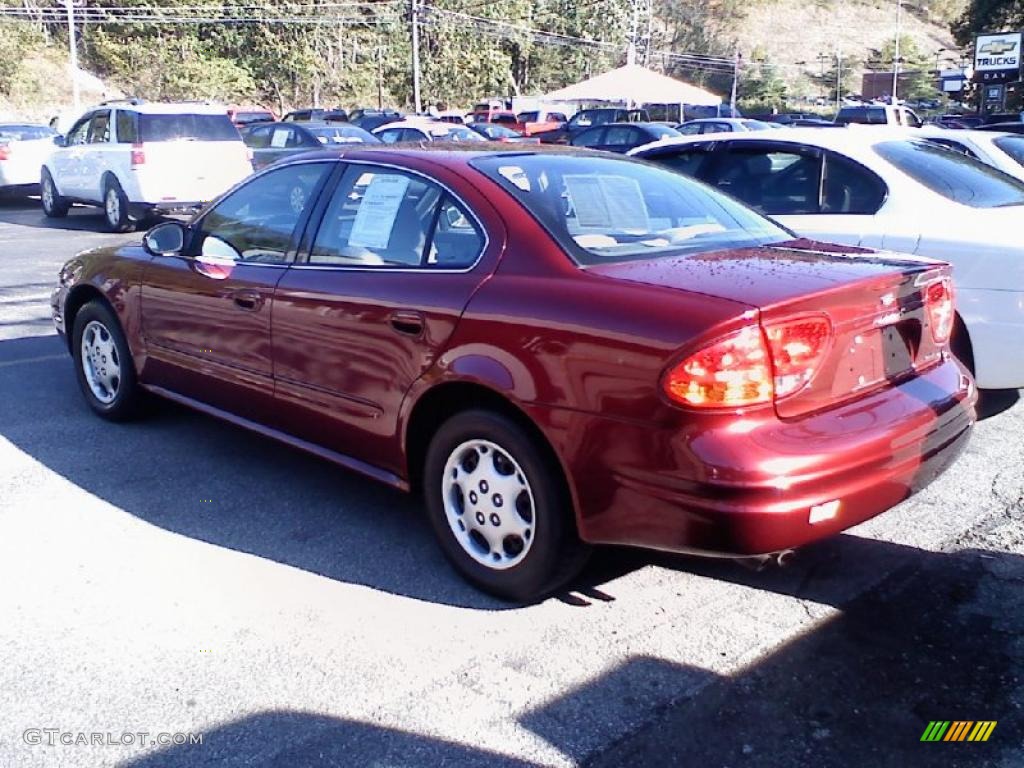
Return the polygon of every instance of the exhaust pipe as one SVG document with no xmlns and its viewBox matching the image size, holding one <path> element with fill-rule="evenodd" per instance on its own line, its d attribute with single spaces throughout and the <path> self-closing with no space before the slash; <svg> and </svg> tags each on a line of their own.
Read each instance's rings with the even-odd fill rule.
<svg viewBox="0 0 1024 768">
<path fill-rule="evenodd" d="M 770 566 L 782 568 L 790 565 L 795 556 L 795 551 L 791 549 L 785 549 L 777 552 L 753 556 L 734 558 L 734 561 L 748 569 L 757 572 L 763 571 Z"/>
</svg>

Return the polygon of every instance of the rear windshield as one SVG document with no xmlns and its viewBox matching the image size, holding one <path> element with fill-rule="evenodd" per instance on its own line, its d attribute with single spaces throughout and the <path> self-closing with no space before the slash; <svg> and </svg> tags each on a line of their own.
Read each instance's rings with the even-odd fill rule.
<svg viewBox="0 0 1024 768">
<path fill-rule="evenodd" d="M 893 165 L 929 189 L 952 201 L 975 208 L 988 208 L 1024 205 L 1024 183 L 973 158 L 924 141 L 890 141 L 875 145 L 875 151 Z"/>
<path fill-rule="evenodd" d="M 1020 165 L 1024 166 L 1024 136 L 1020 135 L 1001 137 L 992 140 L 995 145 Z"/>
<path fill-rule="evenodd" d="M 755 212 L 696 181 L 644 163 L 624 159 L 562 154 L 523 155 L 481 156 L 470 163 L 510 193 L 537 219 L 579 264 L 584 266 L 682 254 L 701 253 L 737 247 L 749 247 L 793 239 L 790 233 Z"/>
<path fill-rule="evenodd" d="M 888 123 L 887 122 L 886 112 L 884 107 L 874 107 L 870 108 L 845 108 L 840 110 L 835 120 L 836 123 L 884 124 Z"/>
<path fill-rule="evenodd" d="M 227 114 L 139 114 L 138 120 L 139 132 L 139 140 L 143 142 L 154 142 L 180 140 L 223 141 L 237 141 L 241 138 Z"/>
<path fill-rule="evenodd" d="M 307 128 L 322 144 L 334 143 L 338 144 L 355 143 L 381 143 L 377 137 L 361 128 L 353 125 L 313 127 Z"/>
<path fill-rule="evenodd" d="M 49 138 L 55 135 L 55 131 L 48 127 L 36 125 L 0 125 L 0 142 L 19 141 L 24 141 Z"/>
</svg>

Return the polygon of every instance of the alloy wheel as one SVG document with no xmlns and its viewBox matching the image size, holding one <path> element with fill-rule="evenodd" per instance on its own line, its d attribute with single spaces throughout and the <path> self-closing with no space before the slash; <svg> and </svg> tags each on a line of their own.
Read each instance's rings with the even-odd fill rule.
<svg viewBox="0 0 1024 768">
<path fill-rule="evenodd" d="M 117 190 L 113 187 L 109 187 L 106 194 L 105 203 L 105 210 L 108 222 L 112 226 L 116 226 L 120 224 L 121 211 L 120 200 Z"/>
</svg>

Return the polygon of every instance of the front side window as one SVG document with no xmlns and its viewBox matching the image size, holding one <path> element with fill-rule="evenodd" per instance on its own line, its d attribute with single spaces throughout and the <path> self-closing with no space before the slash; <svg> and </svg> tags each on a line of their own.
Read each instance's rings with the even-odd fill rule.
<svg viewBox="0 0 1024 768">
<path fill-rule="evenodd" d="M 329 163 L 305 163 L 285 166 L 257 177 L 218 203 L 201 221 L 197 253 L 206 237 L 213 236 L 224 241 L 236 251 L 242 261 L 264 263 L 281 263 L 287 261 L 294 232 L 304 212 L 313 202 L 319 183 L 331 167 Z"/>
<path fill-rule="evenodd" d="M 679 126 L 677 130 L 681 135 L 697 135 L 701 133 L 701 123 L 689 122 L 691 123 L 685 123 Z"/>
<path fill-rule="evenodd" d="M 66 145 L 71 146 L 84 144 L 87 142 L 92 114 L 83 118 L 76 124 L 72 128 L 67 134 Z"/>
<path fill-rule="evenodd" d="M 723 191 L 728 192 L 762 213 L 769 215 L 798 215 L 818 213 L 822 158 L 817 153 L 753 147 L 737 142 L 735 146 L 724 152 L 709 181 Z"/>
<path fill-rule="evenodd" d="M 253 149 L 265 149 L 270 147 L 271 129 L 267 128 L 256 128 L 247 132 L 243 140 L 246 145 Z"/>
<path fill-rule="evenodd" d="M 932 191 L 954 202 L 976 208 L 988 208 L 1024 205 L 1024 183 L 975 159 L 947 150 L 924 141 L 887 141 L 874 146 L 875 152 L 905 174 Z"/>
<path fill-rule="evenodd" d="M 520 156 L 481 156 L 470 164 L 518 200 L 556 239 L 575 262 L 583 266 L 675 255 L 697 254 L 738 247 L 750 247 L 793 239 L 791 234 L 774 223 L 704 185 L 664 169 L 625 159 L 586 155 L 539 154 Z"/>
<path fill-rule="evenodd" d="M 91 121 L 88 138 L 88 143 L 105 143 L 109 140 L 110 134 L 110 114 L 109 110 L 104 110 L 96 113 Z"/>
<path fill-rule="evenodd" d="M 607 129 L 604 144 L 610 146 L 630 146 L 636 144 L 638 139 L 638 132 L 627 126 L 612 126 Z"/>
</svg>

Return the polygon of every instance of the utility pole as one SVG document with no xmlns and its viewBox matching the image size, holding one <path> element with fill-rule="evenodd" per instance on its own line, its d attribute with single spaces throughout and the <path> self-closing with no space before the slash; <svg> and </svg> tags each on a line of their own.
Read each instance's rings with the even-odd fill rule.
<svg viewBox="0 0 1024 768">
<path fill-rule="evenodd" d="M 78 73 L 77 47 L 75 35 L 73 0 L 64 0 L 67 15 L 69 48 L 69 61 L 73 95 L 73 105 L 76 112 L 80 109 L 80 89 Z"/>
<path fill-rule="evenodd" d="M 902 0 L 897 0 L 897 14 L 893 68 L 892 97 L 893 106 L 896 104 L 898 96 L 898 83 L 901 43 L 902 9 Z"/>
<path fill-rule="evenodd" d="M 736 108 L 740 66 L 741 53 L 737 50 L 735 54 L 733 78 L 730 101 L 731 113 L 731 117 L 736 116 Z"/>
<path fill-rule="evenodd" d="M 842 60 L 840 48 L 837 45 L 836 52 L 836 105 L 837 113 L 841 109 L 842 89 Z"/>
<path fill-rule="evenodd" d="M 378 109 L 383 109 L 383 46 L 379 45 L 377 47 L 377 83 Z"/>
<path fill-rule="evenodd" d="M 410 0 L 411 8 L 411 31 L 412 53 L 413 85 L 414 108 L 416 113 L 420 113 L 422 109 L 420 86 L 419 36 L 419 0 Z"/>
</svg>

